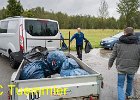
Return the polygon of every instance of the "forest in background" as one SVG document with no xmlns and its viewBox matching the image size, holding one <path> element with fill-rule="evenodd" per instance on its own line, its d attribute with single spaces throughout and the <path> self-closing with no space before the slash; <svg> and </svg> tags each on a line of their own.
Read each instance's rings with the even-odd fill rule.
<svg viewBox="0 0 140 100">
<path fill-rule="evenodd" d="M 135 0 L 124 0 L 120 0 L 120 5 L 118 3 L 118 8 L 116 9 L 121 15 L 118 20 L 113 17 L 109 17 L 108 14 L 108 5 L 105 1 L 101 2 L 101 4 L 99 10 L 99 15 L 98 17 L 87 15 L 69 15 L 65 13 L 59 12 L 50 11 L 46 11 L 43 7 L 38 7 L 30 9 L 23 9 L 23 8 L 20 2 L 15 0 L 8 0 L 8 4 L 7 7 L 3 7 L 0 11 L 0 19 L 3 19 L 12 16 L 17 16 L 32 17 L 37 18 L 50 19 L 57 20 L 59 23 L 61 29 L 74 29 L 78 27 L 80 27 L 83 29 L 122 29 L 130 24 L 126 25 L 126 24 L 130 22 L 131 21 L 130 25 L 137 29 L 140 29 L 140 19 L 139 21 L 140 15 L 140 11 L 138 11 L 139 5 L 138 5 L 137 9 L 136 6 L 138 4 L 136 4 L 134 5 L 134 2 L 136 3 L 139 1 Z M 126 7 L 124 2 L 121 2 L 122 1 L 127 1 L 126 3 L 129 1 L 132 3 L 133 3 L 135 10 L 132 6 L 131 4 L 129 10 L 130 11 L 132 12 L 128 12 L 123 9 L 123 5 L 124 6 Z M 135 13 L 133 15 L 134 9 L 135 11 Z M 125 15 L 124 11 L 127 12 Z M 129 5 L 127 5 L 128 7 L 129 7 Z M 131 11 L 132 8 L 133 11 Z M 126 22 L 127 20 L 127 23 Z"/>
</svg>

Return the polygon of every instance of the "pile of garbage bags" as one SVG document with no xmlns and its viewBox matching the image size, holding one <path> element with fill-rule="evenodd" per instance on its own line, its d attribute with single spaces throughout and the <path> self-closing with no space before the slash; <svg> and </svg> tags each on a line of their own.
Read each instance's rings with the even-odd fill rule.
<svg viewBox="0 0 140 100">
<path fill-rule="evenodd" d="M 39 50 L 38 48 L 34 48 L 34 50 L 32 50 L 25 54 L 23 58 L 27 61 L 27 64 L 25 64 L 21 72 L 20 78 L 21 80 L 34 79 L 38 79 L 42 78 L 51 77 L 51 75 L 58 74 L 60 74 L 61 77 L 74 76 L 84 75 L 88 75 L 89 73 L 82 69 L 80 67 L 74 59 L 66 57 L 64 53 L 65 52 L 59 51 L 54 51 L 48 52 L 48 50 L 44 49 Z"/>
</svg>

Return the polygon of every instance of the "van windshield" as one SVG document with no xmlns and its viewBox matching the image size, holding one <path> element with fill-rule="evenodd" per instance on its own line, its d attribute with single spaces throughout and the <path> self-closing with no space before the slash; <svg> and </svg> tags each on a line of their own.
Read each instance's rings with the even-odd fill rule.
<svg viewBox="0 0 140 100">
<path fill-rule="evenodd" d="M 26 32 L 33 36 L 55 36 L 58 32 L 58 26 L 57 22 L 48 21 L 44 20 L 25 20 L 25 28 Z"/>
</svg>

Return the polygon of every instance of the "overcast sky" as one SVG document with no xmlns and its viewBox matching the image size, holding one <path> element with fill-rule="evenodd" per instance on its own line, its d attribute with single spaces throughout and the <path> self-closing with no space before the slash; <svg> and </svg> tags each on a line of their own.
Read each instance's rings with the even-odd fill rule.
<svg viewBox="0 0 140 100">
<path fill-rule="evenodd" d="M 69 15 L 75 15 L 79 14 L 86 15 L 98 16 L 98 12 L 100 5 L 100 4 L 102 0 L 20 0 L 22 5 L 23 5 L 24 9 L 34 8 L 38 6 L 43 7 L 46 9 L 44 10 L 57 12 L 60 11 L 66 13 Z M 116 10 L 117 4 L 120 1 L 118 0 L 106 0 L 107 4 L 108 2 L 108 7 L 109 15 L 110 17 L 114 16 L 112 17 L 118 18 L 119 16 L 119 15 Z M 4 7 L 7 5 L 7 1 L 9 0 L 0 0 L 0 8 Z"/>
</svg>

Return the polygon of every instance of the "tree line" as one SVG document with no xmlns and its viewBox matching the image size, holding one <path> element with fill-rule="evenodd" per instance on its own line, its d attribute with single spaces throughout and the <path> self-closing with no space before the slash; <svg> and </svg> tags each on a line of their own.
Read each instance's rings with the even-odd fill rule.
<svg viewBox="0 0 140 100">
<path fill-rule="evenodd" d="M 14 16 L 34 17 L 37 18 L 50 19 L 57 20 L 59 23 L 61 29 L 73 29 L 79 27 L 83 28 L 84 29 L 122 29 L 127 26 L 132 26 L 135 28 L 139 29 L 140 27 L 140 19 L 139 21 L 140 15 L 140 11 L 138 11 L 139 4 L 137 6 L 138 0 L 120 0 L 120 2 L 118 5 L 117 11 L 121 14 L 120 18 L 118 19 L 113 18 L 115 17 L 108 17 L 108 4 L 104 1 L 102 1 L 99 10 L 99 14 L 101 14 L 97 17 L 88 15 L 69 15 L 65 13 L 60 12 L 56 12 L 50 11 L 52 12 L 46 11 L 45 11 L 43 7 L 38 7 L 30 9 L 26 9 L 24 10 L 20 2 L 15 0 L 8 0 L 8 4 L 6 8 L 3 7 L 0 11 L 0 19 L 3 19 L 7 17 Z M 125 8 L 128 7 L 128 9 Z M 131 7 L 134 6 L 136 7 Z M 132 1 L 134 2 L 131 2 Z"/>
</svg>

